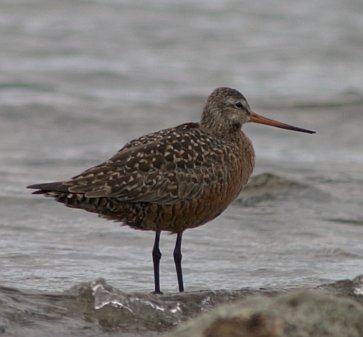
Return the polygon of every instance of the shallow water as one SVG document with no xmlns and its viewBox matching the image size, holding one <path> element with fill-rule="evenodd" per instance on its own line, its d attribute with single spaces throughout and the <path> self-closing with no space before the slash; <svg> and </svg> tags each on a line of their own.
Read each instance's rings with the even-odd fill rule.
<svg viewBox="0 0 363 337">
<path fill-rule="evenodd" d="M 94 281 L 80 283 L 62 292 L 25 291 L 7 287 L 0 287 L 0 335 L 38 337 L 53 335 L 53 336 L 85 336 L 89 337 L 114 335 L 131 337 L 140 336 L 153 337 L 172 329 L 178 324 L 213 309 L 216 305 L 237 300 L 246 296 L 257 295 L 273 296 L 285 291 L 281 289 L 247 289 L 208 291 L 201 291 L 158 295 L 142 292 L 123 292 L 113 287 L 102 278 Z M 334 283 L 321 285 L 317 288 L 327 294 L 344 296 L 353 298 L 358 302 L 362 303 L 363 275 L 352 280 L 344 280 Z"/>
<path fill-rule="evenodd" d="M 206 96 L 217 86 L 226 85 L 240 89 L 257 112 L 282 121 L 319 131 L 316 135 L 299 134 L 257 125 L 248 125 L 243 128 L 253 141 L 257 157 L 254 181 L 224 214 L 205 226 L 185 233 L 183 240 L 183 264 L 187 291 L 212 290 L 233 290 L 245 287 L 288 288 L 298 286 L 311 286 L 356 276 L 363 271 L 363 177 L 362 131 L 363 127 L 363 70 L 361 58 L 363 51 L 363 3 L 359 1 L 311 1 L 293 4 L 282 0 L 269 4 L 217 1 L 184 2 L 82 1 L 13 0 L 0 2 L 0 63 L 0 232 L 1 286 L 35 291 L 62 291 L 80 283 L 102 277 L 115 287 L 126 293 L 138 292 L 149 293 L 153 288 L 151 253 L 153 233 L 135 231 L 79 210 L 68 209 L 49 199 L 31 195 L 25 186 L 34 183 L 65 179 L 108 158 L 129 140 L 142 134 L 187 121 L 197 121 Z M 177 291 L 172 253 L 175 237 L 162 234 L 161 287 L 167 293 Z"/>
</svg>

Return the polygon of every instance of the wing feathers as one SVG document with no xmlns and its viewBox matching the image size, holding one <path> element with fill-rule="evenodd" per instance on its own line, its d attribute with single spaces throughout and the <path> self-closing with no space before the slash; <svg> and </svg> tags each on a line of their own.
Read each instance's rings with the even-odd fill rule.
<svg viewBox="0 0 363 337">
<path fill-rule="evenodd" d="M 218 140 L 199 129 L 197 123 L 190 126 L 185 124 L 175 128 L 167 129 L 142 137 L 127 144 L 112 158 L 101 164 L 87 170 L 64 183 L 66 189 L 73 193 L 83 193 L 88 198 L 105 197 L 110 197 L 127 202 L 152 202 L 168 204 L 176 202 L 181 199 L 189 199 L 199 196 L 208 185 L 213 184 L 217 178 L 225 177 L 224 159 L 227 155 Z M 207 150 L 211 148 L 221 151 L 221 156 L 211 156 Z"/>
</svg>

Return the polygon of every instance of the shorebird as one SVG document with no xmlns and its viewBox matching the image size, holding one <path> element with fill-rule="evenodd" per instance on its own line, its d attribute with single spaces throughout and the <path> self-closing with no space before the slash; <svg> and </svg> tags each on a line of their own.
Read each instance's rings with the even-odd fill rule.
<svg viewBox="0 0 363 337">
<path fill-rule="evenodd" d="M 155 239 L 152 253 L 154 273 L 154 293 L 161 293 L 160 286 L 159 269 L 161 254 L 159 247 L 160 233 L 165 230 L 176 234 L 176 242 L 173 255 L 176 269 L 179 291 L 184 292 L 181 247 L 183 232 L 187 229 L 200 226 L 219 216 L 239 194 L 253 172 L 255 153 L 251 142 L 241 129 L 243 124 L 253 122 L 306 133 L 316 132 L 300 128 L 266 118 L 252 111 L 245 97 L 237 90 L 225 87 L 221 87 L 214 90 L 207 100 L 199 123 L 187 123 L 145 135 L 129 142 L 108 160 L 81 173 L 66 181 L 31 185 L 27 188 L 36 189 L 35 194 L 44 194 L 53 198 L 69 207 L 81 209 L 98 214 L 102 217 L 112 220 L 119 221 L 136 229 L 155 231 Z"/>
</svg>

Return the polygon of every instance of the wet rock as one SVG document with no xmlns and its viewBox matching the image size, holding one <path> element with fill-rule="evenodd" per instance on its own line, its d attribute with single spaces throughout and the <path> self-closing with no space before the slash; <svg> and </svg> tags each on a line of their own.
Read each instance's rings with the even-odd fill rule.
<svg viewBox="0 0 363 337">
<path fill-rule="evenodd" d="M 267 296 L 250 296 L 235 303 L 221 306 L 195 319 L 182 324 L 173 331 L 162 336 L 166 337 L 289 337 L 319 337 L 323 336 L 336 337 L 363 337 L 363 306 L 353 299 L 336 296 L 321 290 L 314 291 L 301 291 L 282 294 L 273 297 Z"/>
</svg>

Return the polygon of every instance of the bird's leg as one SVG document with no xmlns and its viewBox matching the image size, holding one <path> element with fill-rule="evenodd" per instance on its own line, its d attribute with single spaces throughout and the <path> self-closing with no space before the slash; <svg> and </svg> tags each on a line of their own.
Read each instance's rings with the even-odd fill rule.
<svg viewBox="0 0 363 337">
<path fill-rule="evenodd" d="M 173 255 L 176 268 L 178 282 L 179 290 L 181 292 L 185 291 L 184 290 L 183 280 L 182 267 L 181 263 L 182 261 L 181 247 L 182 237 L 182 233 L 178 233 L 177 236 L 175 247 Z"/>
<path fill-rule="evenodd" d="M 154 275 L 154 279 L 155 289 L 154 293 L 157 294 L 161 294 L 160 288 L 160 284 L 159 269 L 161 257 L 162 255 L 159 248 L 160 235 L 160 231 L 156 231 L 155 239 L 152 254 L 153 259 Z"/>
</svg>

